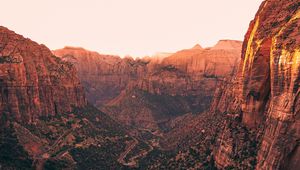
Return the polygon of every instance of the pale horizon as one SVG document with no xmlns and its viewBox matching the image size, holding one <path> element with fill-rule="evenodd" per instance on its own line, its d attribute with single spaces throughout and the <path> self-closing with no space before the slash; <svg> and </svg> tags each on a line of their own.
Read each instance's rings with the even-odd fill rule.
<svg viewBox="0 0 300 170">
<path fill-rule="evenodd" d="M 105 54 L 110 54 L 124 56 L 129 55 L 135 57 L 149 56 L 159 52 L 174 52 L 181 49 L 190 48 L 196 44 L 200 44 L 203 47 L 210 47 L 216 44 L 219 40 L 226 39 L 242 41 L 250 23 L 263 0 L 226 0 L 228 1 L 214 0 L 207 1 L 201 0 L 187 0 L 183 1 L 166 0 L 162 1 L 156 0 L 149 1 L 143 0 L 129 0 L 125 1 L 109 0 L 80 0 L 76 1 L 64 0 L 53 0 L 49 1 L 29 0 L 25 1 L 9 0 L 1 3 L 3 8 L 0 11 L 0 25 L 4 26 L 16 32 L 41 44 L 44 44 L 52 50 L 58 49 L 68 46 L 79 47 Z"/>
</svg>

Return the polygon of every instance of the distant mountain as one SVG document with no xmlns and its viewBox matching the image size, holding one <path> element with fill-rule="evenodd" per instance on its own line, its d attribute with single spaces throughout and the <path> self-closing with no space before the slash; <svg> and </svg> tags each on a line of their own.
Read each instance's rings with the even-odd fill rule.
<svg viewBox="0 0 300 170">
<path fill-rule="evenodd" d="M 242 41 L 225 40 L 224 40 L 220 40 L 214 47 L 211 48 L 214 49 L 227 49 L 225 50 L 234 49 L 241 49 L 242 47 Z"/>
<path fill-rule="evenodd" d="M 240 41 L 238 45 L 231 48 L 208 48 L 210 49 L 195 48 L 187 49 L 179 51 L 168 57 L 163 60 L 162 65 L 173 65 L 177 68 L 181 70 L 190 74 L 214 74 L 210 76 L 225 77 L 230 74 L 231 74 L 234 68 L 239 61 L 240 60 L 240 56 L 242 44 Z M 238 41 L 228 41 L 228 43 L 233 44 L 238 43 Z"/>
<path fill-rule="evenodd" d="M 201 45 L 197 44 L 191 49 L 203 49 Z"/>
</svg>

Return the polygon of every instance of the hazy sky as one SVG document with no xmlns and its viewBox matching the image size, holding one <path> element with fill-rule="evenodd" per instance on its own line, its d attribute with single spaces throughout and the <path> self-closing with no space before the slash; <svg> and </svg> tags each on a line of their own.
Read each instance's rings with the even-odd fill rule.
<svg viewBox="0 0 300 170">
<path fill-rule="evenodd" d="M 253 18 L 262 0 L 0 0 L 1 7 L 0 14 L 0 24 L 16 32 L 48 46 L 51 49 L 61 48 L 67 45 L 72 46 L 79 46 L 102 53 L 139 56 L 150 55 L 156 52 L 173 52 L 185 48 L 191 47 L 197 43 L 205 47 L 214 45 L 220 39 L 231 39 L 242 40 L 250 22 Z"/>
</svg>

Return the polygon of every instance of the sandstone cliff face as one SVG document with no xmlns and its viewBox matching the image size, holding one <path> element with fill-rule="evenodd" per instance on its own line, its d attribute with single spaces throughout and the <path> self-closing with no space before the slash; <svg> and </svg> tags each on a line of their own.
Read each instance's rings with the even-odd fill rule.
<svg viewBox="0 0 300 170">
<path fill-rule="evenodd" d="M 229 50 L 229 49 L 233 50 L 237 50 L 237 49 L 241 48 L 241 43 L 240 41 L 226 40 L 221 40 L 213 47 L 211 48 L 214 49 L 225 49 Z"/>
<path fill-rule="evenodd" d="M 241 46 L 241 42 L 235 41 L 228 41 L 228 43 L 234 42 L 240 45 L 235 47 L 231 48 L 224 47 L 223 49 L 217 48 L 219 49 L 210 48 L 212 49 L 203 49 L 197 45 L 194 48 L 180 51 L 162 60 L 162 62 L 158 68 L 148 77 L 139 82 L 139 86 L 143 89 L 150 92 L 150 93 L 163 94 L 163 93 L 173 95 L 197 95 L 200 93 L 207 93 L 212 94 L 216 87 L 216 83 L 222 79 L 231 77 L 237 69 L 237 65 L 239 61 L 239 58 Z"/>
<path fill-rule="evenodd" d="M 231 47 L 230 45 L 215 49 L 202 49 L 201 46 L 197 45 L 195 47 L 177 52 L 170 56 L 163 59 L 161 64 L 146 77 L 139 80 L 133 88 L 137 87 L 149 93 L 159 95 L 182 96 L 189 98 L 190 108 L 191 108 L 190 112 L 197 113 L 205 111 L 209 106 L 219 82 L 232 77 L 236 71 L 237 71 L 241 46 L 241 42 L 235 41 L 228 41 L 223 44 L 229 44 L 233 43 L 240 46 Z"/>
<path fill-rule="evenodd" d="M 237 89 L 230 88 L 226 90 L 220 95 L 220 99 L 214 107 L 221 106 L 216 110 L 224 113 L 243 116 L 241 122 L 257 134 L 255 138 L 259 141 L 256 169 L 296 169 L 300 167 L 300 160 L 299 141 L 300 137 L 299 112 L 299 89 L 300 65 L 299 61 L 300 37 L 299 31 L 300 23 L 300 4 L 298 0 L 281 1 L 277 0 L 266 0 L 262 4 L 255 18 L 251 23 L 243 44 L 242 59 L 237 77 L 231 86 Z M 235 152 L 226 146 L 233 146 L 231 141 L 221 136 L 220 147 L 215 157 L 218 165 L 222 167 L 233 165 L 233 160 L 227 157 Z M 227 106 L 224 105 L 229 103 L 234 103 Z M 242 141 L 239 145 L 243 145 Z"/>
<path fill-rule="evenodd" d="M 170 56 L 163 60 L 163 65 L 172 65 L 181 70 L 190 74 L 197 75 L 202 75 L 208 77 L 217 77 L 221 78 L 227 76 L 233 72 L 234 68 L 239 61 L 239 57 L 241 50 L 241 42 L 237 41 L 226 41 L 222 40 L 217 43 L 215 47 L 205 49 L 195 48 L 180 51 Z M 222 48 L 219 44 L 222 42 L 224 42 Z M 232 43 L 237 46 L 231 46 Z"/>
<path fill-rule="evenodd" d="M 19 121 L 31 122 L 41 115 L 53 115 L 59 113 L 70 111 L 72 106 L 81 107 L 86 104 L 83 89 L 78 80 L 76 71 L 70 64 L 65 62 L 54 56 L 48 48 L 43 45 L 40 45 L 13 32 L 4 27 L 0 27 L 0 111 L 1 118 L 14 118 Z"/>
<path fill-rule="evenodd" d="M 126 58 L 122 59 L 117 56 L 106 55 L 102 55 L 96 52 L 88 51 L 82 48 L 66 47 L 63 49 L 53 51 L 54 54 L 60 57 L 65 61 L 73 63 L 78 71 L 78 75 L 85 89 L 88 100 L 93 104 L 100 106 L 106 103 L 120 94 L 122 90 L 124 90 L 130 81 L 133 81 L 145 75 L 147 68 L 145 67 L 148 61 L 136 61 L 131 58 Z"/>
</svg>

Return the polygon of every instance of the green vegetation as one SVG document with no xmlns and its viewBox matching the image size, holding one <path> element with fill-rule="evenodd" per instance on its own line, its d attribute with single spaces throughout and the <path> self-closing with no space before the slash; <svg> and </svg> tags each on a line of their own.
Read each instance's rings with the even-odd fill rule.
<svg viewBox="0 0 300 170">
<path fill-rule="evenodd" d="M 91 146 L 87 148 L 75 148 L 71 150 L 71 154 L 73 158 L 77 163 L 77 169 L 119 169 L 123 166 L 116 161 L 117 160 L 119 155 L 118 154 L 122 152 L 122 149 L 118 147 L 117 143 L 106 143 L 105 145 L 101 147 Z"/>
<path fill-rule="evenodd" d="M 63 160 L 47 160 L 44 166 L 44 169 L 47 170 L 60 170 L 66 168 L 70 168 L 70 164 L 67 161 Z"/>
<path fill-rule="evenodd" d="M 278 25 L 281 23 L 277 21 L 273 21 L 271 24 L 271 25 L 273 28 L 278 26 Z"/>
<path fill-rule="evenodd" d="M 12 126 L 10 127 L 6 127 L 4 130 L 2 126 L 0 132 L 0 165 L 1 165 L 0 169 L 21 169 L 28 170 L 33 169 L 32 166 L 32 161 L 27 153 L 19 143 Z"/>
<path fill-rule="evenodd" d="M 178 70 L 175 66 L 171 65 L 168 65 L 161 68 L 161 69 L 165 71 L 174 71 Z"/>
<path fill-rule="evenodd" d="M 256 163 L 256 158 L 259 146 L 258 140 L 256 135 L 257 134 L 253 132 L 248 130 L 247 127 L 243 126 L 240 122 L 239 120 L 229 120 L 230 122 L 228 127 L 227 125 L 227 127 L 229 131 L 230 139 L 232 139 L 233 152 L 231 156 L 232 160 L 242 169 L 255 169 Z M 230 168 L 232 167 L 228 167 L 226 168 Z"/>
<path fill-rule="evenodd" d="M 41 141 L 48 141 L 44 145 L 42 150 L 51 157 L 45 161 L 44 168 L 47 169 L 61 169 L 72 166 L 72 169 L 111 169 L 109 168 L 118 169 L 125 167 L 118 162 L 119 157 L 126 149 L 126 142 L 134 140 L 128 135 L 126 135 L 125 128 L 120 125 L 109 117 L 92 106 L 88 106 L 85 108 L 74 108 L 73 112 L 61 114 L 44 116 L 40 117 L 39 121 L 33 124 L 20 124 L 21 127 L 30 131 L 30 136 L 36 136 L 36 140 Z M 18 139 L 15 135 L 13 126 L 12 128 L 1 131 L 0 140 L 0 165 L 5 168 L 27 169 L 31 169 L 35 168 L 36 162 L 34 162 L 19 143 Z M 26 137 L 22 135 L 21 139 L 26 139 Z M 68 156 L 72 156 L 72 159 L 68 159 Z M 67 157 L 63 155 L 68 155 Z"/>
<path fill-rule="evenodd" d="M 128 162 L 131 158 L 137 155 L 142 153 L 143 152 L 148 152 L 150 149 L 149 145 L 142 141 L 140 142 L 126 155 L 125 160 L 126 161 Z"/>
<path fill-rule="evenodd" d="M 0 56 L 0 64 L 17 64 L 22 62 L 17 59 L 11 56 Z"/>
<path fill-rule="evenodd" d="M 297 10 L 300 6 L 300 2 L 296 2 L 298 3 L 292 3 L 289 7 L 288 5 L 287 9 L 289 12 L 293 12 Z"/>
</svg>

